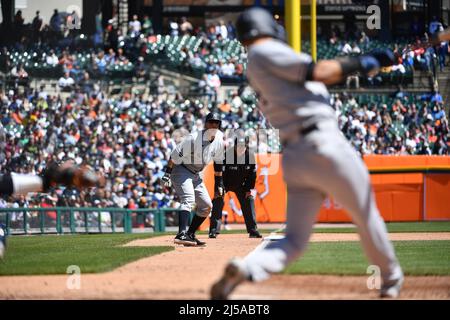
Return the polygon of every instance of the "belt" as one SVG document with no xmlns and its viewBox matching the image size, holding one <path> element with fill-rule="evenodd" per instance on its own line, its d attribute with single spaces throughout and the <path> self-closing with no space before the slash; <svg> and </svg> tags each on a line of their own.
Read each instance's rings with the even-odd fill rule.
<svg viewBox="0 0 450 320">
<path fill-rule="evenodd" d="M 310 133 L 316 130 L 318 130 L 318 128 L 317 124 L 313 124 L 309 126 L 304 128 L 299 129 L 298 134 L 300 136 L 306 136 Z M 285 147 L 294 139 L 290 138 L 292 139 L 286 138 L 288 139 L 284 139 L 282 142 L 283 147 Z"/>
<path fill-rule="evenodd" d="M 182 162 L 181 166 L 183 167 L 193 174 L 194 174 L 194 175 L 199 173 L 201 171 L 198 171 L 196 172 L 190 169 L 184 164 Z"/>
</svg>

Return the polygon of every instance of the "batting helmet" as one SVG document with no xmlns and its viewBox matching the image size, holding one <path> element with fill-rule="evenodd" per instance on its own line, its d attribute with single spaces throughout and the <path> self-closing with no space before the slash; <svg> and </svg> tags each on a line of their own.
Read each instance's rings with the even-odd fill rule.
<svg viewBox="0 0 450 320">
<path fill-rule="evenodd" d="M 239 41 L 251 40 L 260 37 L 264 36 L 268 36 L 279 39 L 279 40 L 286 41 L 286 38 L 284 28 L 280 25 L 279 25 L 270 12 L 264 9 L 257 7 L 253 7 L 245 11 L 239 16 L 237 20 L 236 25 L 237 36 Z"/>
<path fill-rule="evenodd" d="M 206 116 L 205 120 L 205 123 L 210 121 L 219 122 L 219 128 L 221 125 L 221 119 L 220 115 L 216 112 L 211 112 Z"/>
</svg>

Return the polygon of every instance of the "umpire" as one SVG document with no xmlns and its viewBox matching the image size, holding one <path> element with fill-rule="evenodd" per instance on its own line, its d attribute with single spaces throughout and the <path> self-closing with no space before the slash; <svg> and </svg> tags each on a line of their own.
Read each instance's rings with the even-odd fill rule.
<svg viewBox="0 0 450 320">
<path fill-rule="evenodd" d="M 250 238 L 263 238 L 257 229 L 254 199 L 250 191 L 255 187 L 256 175 L 256 170 L 255 155 L 253 151 L 248 148 L 248 137 L 239 136 L 234 139 L 234 146 L 231 148 L 227 148 L 222 167 L 224 172 L 222 173 L 225 190 L 223 196 L 217 196 L 212 200 L 213 205 L 210 222 L 209 238 L 216 238 L 218 233 L 220 233 L 220 227 L 222 216 L 222 212 L 224 205 L 224 194 L 229 191 L 233 191 L 236 195 L 241 206 L 248 234 Z"/>
</svg>

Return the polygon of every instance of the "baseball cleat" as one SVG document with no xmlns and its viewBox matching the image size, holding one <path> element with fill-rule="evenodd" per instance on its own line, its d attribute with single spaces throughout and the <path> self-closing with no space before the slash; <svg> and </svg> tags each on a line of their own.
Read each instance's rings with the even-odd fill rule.
<svg viewBox="0 0 450 320">
<path fill-rule="evenodd" d="M 209 233 L 209 238 L 217 238 L 217 232 L 215 230 L 211 230 Z"/>
<path fill-rule="evenodd" d="M 3 259 L 6 249 L 6 232 L 3 224 L 0 224 L 0 259 Z"/>
<path fill-rule="evenodd" d="M 221 279 L 214 284 L 211 288 L 210 294 L 212 300 L 227 300 L 231 292 L 241 283 L 250 278 L 245 268 L 243 260 L 235 258 L 230 261 L 226 267 L 223 275 Z"/>
<path fill-rule="evenodd" d="M 403 274 L 399 279 L 383 282 L 382 286 L 380 290 L 380 297 L 383 298 L 397 298 L 399 297 L 402 285 L 403 285 L 404 279 Z"/>
<path fill-rule="evenodd" d="M 201 241 L 194 235 L 196 234 L 192 234 L 188 233 L 187 235 L 193 240 L 195 241 L 197 247 L 198 246 L 205 246 L 206 244 L 206 242 Z"/>
<path fill-rule="evenodd" d="M 253 231 L 249 233 L 249 238 L 262 238 L 262 235 L 257 231 Z"/>
<path fill-rule="evenodd" d="M 196 246 L 197 244 L 197 242 L 189 236 L 186 232 L 187 231 L 183 231 L 179 233 L 178 233 L 174 240 L 174 243 L 177 244 L 188 246 Z"/>
</svg>

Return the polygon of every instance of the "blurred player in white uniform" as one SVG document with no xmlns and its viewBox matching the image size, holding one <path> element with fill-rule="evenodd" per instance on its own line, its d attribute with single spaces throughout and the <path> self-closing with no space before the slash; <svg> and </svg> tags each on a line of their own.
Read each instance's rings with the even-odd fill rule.
<svg viewBox="0 0 450 320">
<path fill-rule="evenodd" d="M 388 236 L 386 228 L 377 208 L 370 182 L 369 174 L 365 164 L 339 130 L 335 113 L 329 102 L 329 94 L 325 85 L 340 83 L 349 75 L 357 72 L 373 76 L 381 67 L 392 65 L 394 60 L 392 52 L 385 50 L 374 52 L 370 55 L 320 61 L 316 64 L 309 55 L 297 53 L 284 42 L 284 30 L 265 9 L 253 8 L 244 12 L 237 20 L 238 39 L 248 48 L 248 61 L 247 76 L 250 84 L 258 94 L 262 111 L 273 127 L 279 129 L 284 148 L 283 157 L 283 167 L 288 189 L 288 205 L 286 235 L 284 239 L 272 242 L 258 248 L 242 259 L 233 259 L 226 267 L 222 278 L 211 287 L 211 299 L 226 299 L 235 287 L 244 280 L 259 281 L 267 279 L 271 273 L 281 272 L 288 264 L 296 260 L 305 250 L 318 212 L 326 196 L 330 195 L 347 209 L 358 229 L 363 248 L 371 263 L 380 268 L 382 278 L 381 297 L 398 297 L 403 280 L 403 274 Z"/>
</svg>

